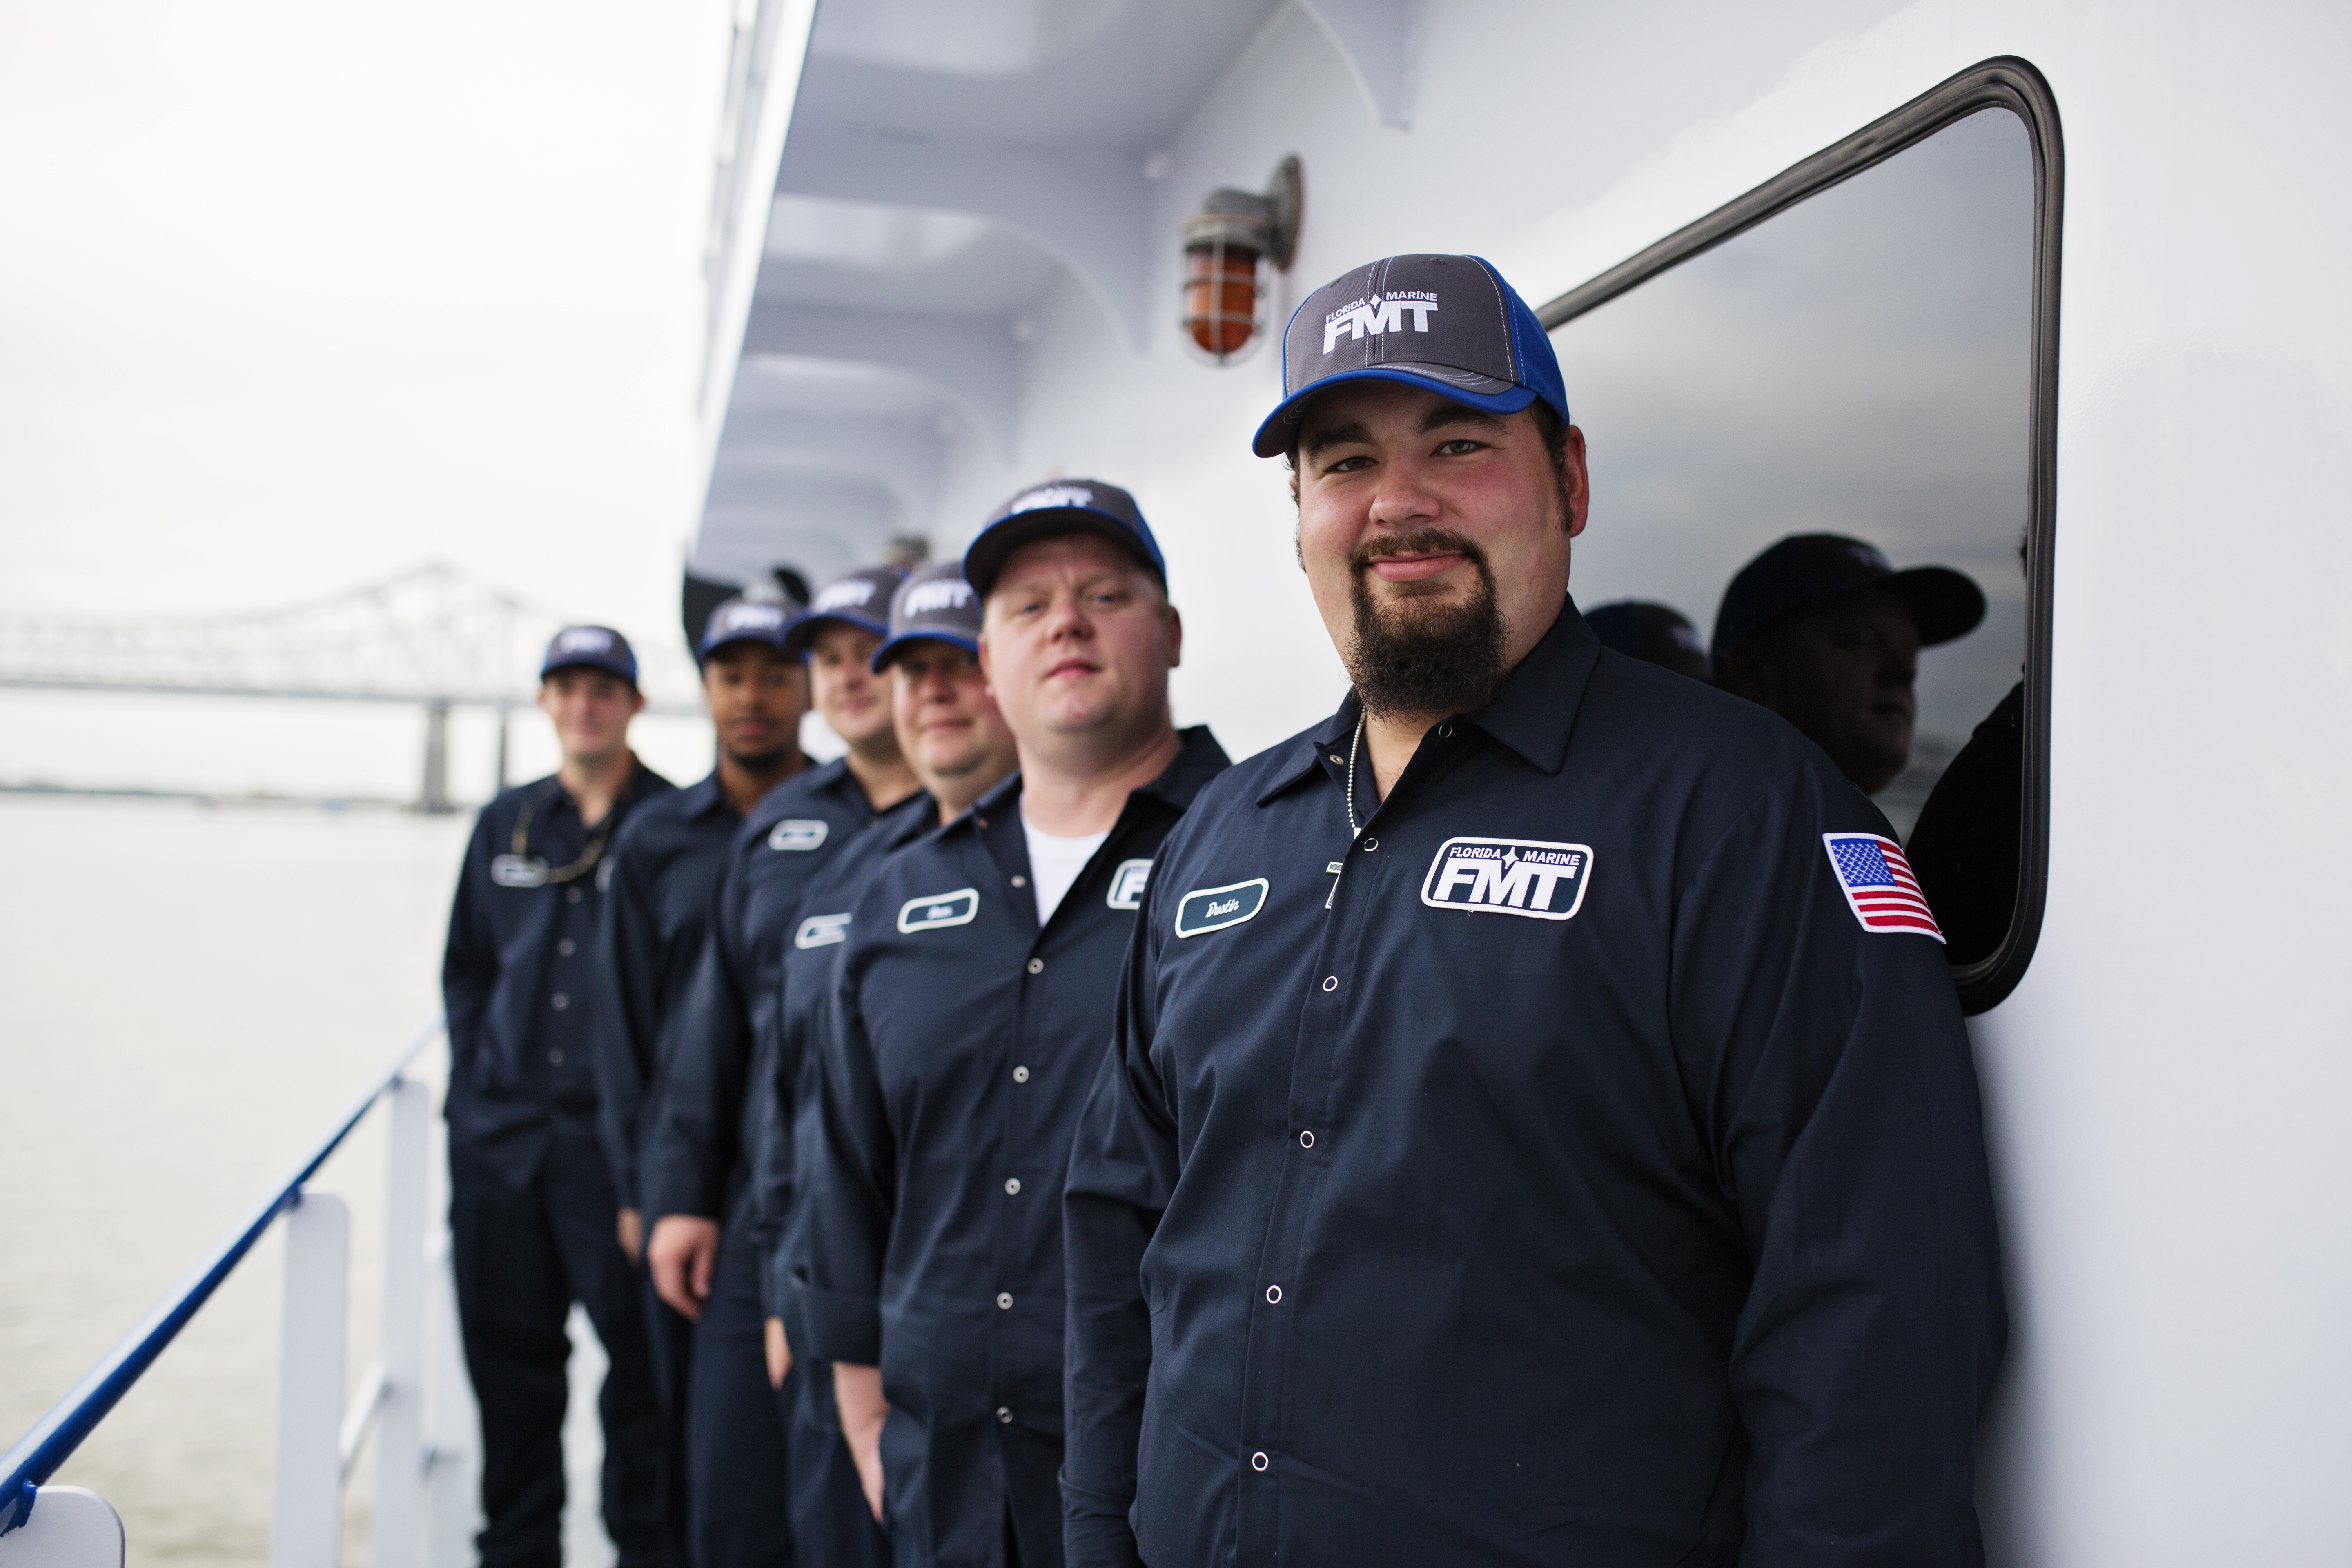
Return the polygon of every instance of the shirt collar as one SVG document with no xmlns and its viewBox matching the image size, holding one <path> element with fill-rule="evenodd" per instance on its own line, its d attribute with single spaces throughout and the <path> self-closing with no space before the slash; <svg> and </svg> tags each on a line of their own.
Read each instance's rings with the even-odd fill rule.
<svg viewBox="0 0 2352 1568">
<path fill-rule="evenodd" d="M 740 815 L 720 784 L 716 770 L 712 773 L 682 792 L 684 815 L 689 820 L 696 820 L 720 810 L 731 815 Z"/>
<path fill-rule="evenodd" d="M 1131 792 L 1130 797 L 1139 795 L 1161 801 L 1181 814 L 1208 782 L 1231 764 L 1229 757 L 1205 724 L 1179 731 L 1180 749 L 1160 775 Z M 1013 809 L 1021 789 L 1022 776 L 1018 769 L 985 794 L 972 809 L 958 819 L 958 825 L 980 821 Z"/>
<path fill-rule="evenodd" d="M 1598 659 L 1600 645 L 1570 599 L 1567 600 L 1552 626 L 1514 668 L 1498 698 L 1466 719 L 1548 775 L 1559 773 L 1585 688 Z M 1292 755 L 1255 798 L 1262 806 L 1320 768 L 1325 755 L 1344 761 L 1355 735 L 1360 705 L 1351 689 L 1336 711 L 1321 725 L 1291 742 Z"/>
</svg>

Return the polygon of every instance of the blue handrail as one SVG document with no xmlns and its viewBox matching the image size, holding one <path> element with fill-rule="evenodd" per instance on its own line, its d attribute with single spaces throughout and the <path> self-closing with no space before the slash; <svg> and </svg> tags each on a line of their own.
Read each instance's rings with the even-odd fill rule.
<svg viewBox="0 0 2352 1568">
<path fill-rule="evenodd" d="M 47 1480 L 131 1388 L 247 1253 L 279 1213 L 299 1202 L 300 1190 L 387 1089 L 401 1082 L 407 1065 L 444 1030 L 444 1020 L 437 1017 L 411 1040 L 332 1128 L 171 1293 L 94 1368 L 0 1458 L 0 1535 L 14 1530 L 28 1518 L 37 1489 Z"/>
</svg>

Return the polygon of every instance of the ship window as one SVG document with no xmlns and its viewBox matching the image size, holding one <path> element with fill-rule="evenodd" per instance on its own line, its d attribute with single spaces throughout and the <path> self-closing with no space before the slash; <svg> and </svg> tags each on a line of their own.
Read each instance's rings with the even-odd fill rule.
<svg viewBox="0 0 2352 1568">
<path fill-rule="evenodd" d="M 2058 130 L 2044 86 L 2022 61 L 1994 61 L 1961 77 L 1547 307 L 1578 424 L 1586 433 L 1593 486 L 1591 523 L 1577 545 L 1572 591 L 1586 612 L 1631 602 L 1677 610 L 1717 659 L 1713 679 L 1790 716 L 1873 796 L 1904 841 L 1942 925 L 1964 1004 L 1974 1013 L 1999 1002 L 2021 974 L 2038 932 L 2044 862 Z M 1984 613 L 1953 579 L 1907 576 L 1858 590 L 1875 572 L 1856 551 L 1819 539 L 1781 545 L 1727 602 L 1727 586 L 1779 541 L 1824 534 L 1862 541 L 1895 568 L 1948 567 L 1980 589 Z M 1658 611 L 1619 609 L 1603 617 L 1605 638 L 1673 662 Z M 1906 624 L 1931 645 L 1917 649 L 1907 757 L 1899 732 Z"/>
</svg>

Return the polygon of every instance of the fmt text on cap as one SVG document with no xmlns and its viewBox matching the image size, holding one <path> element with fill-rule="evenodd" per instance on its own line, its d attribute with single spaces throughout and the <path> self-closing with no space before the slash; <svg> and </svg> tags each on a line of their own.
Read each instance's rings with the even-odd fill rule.
<svg viewBox="0 0 2352 1568">
<path fill-rule="evenodd" d="M 712 611 L 697 651 L 698 662 L 706 662 L 716 649 L 729 643 L 742 641 L 760 642 L 782 651 L 789 651 L 786 640 L 796 614 L 785 605 L 738 597 L 723 602 Z"/>
<path fill-rule="evenodd" d="M 1349 381 L 1383 380 L 1420 386 L 1484 412 L 1507 416 L 1540 399 L 1567 425 L 1570 420 L 1561 373 L 1549 338 L 1529 307 L 1486 260 L 1472 255 L 1392 256 L 1351 270 L 1310 294 L 1296 310 L 1286 331 L 1283 347 L 1284 396 L 1257 430 L 1252 447 L 1259 457 L 1281 456 L 1294 447 L 1306 403 L 1321 391 Z"/>
<path fill-rule="evenodd" d="M 1155 538 L 1131 494 L 1121 487 L 1089 479 L 1058 479 L 1026 489 L 996 509 L 966 552 L 962 564 L 964 577 L 984 599 L 1006 559 L 1022 545 L 1036 538 L 1076 531 L 1091 532 L 1111 540 L 1134 555 L 1164 587 L 1166 584 L 1165 562 Z"/>
<path fill-rule="evenodd" d="M 842 625 L 879 637 L 887 636 L 889 605 L 894 594 L 908 574 L 906 568 L 894 564 L 883 564 L 856 571 L 828 583 L 814 594 L 806 612 L 795 622 L 787 636 L 786 649 L 804 656 L 817 636 L 829 625 Z"/>
<path fill-rule="evenodd" d="M 890 605 L 889 637 L 875 650 L 870 666 L 877 674 L 887 668 L 909 643 L 927 638 L 947 642 L 977 658 L 982 624 L 981 597 L 965 579 L 960 561 L 934 562 L 916 570 L 898 586 Z"/>
<path fill-rule="evenodd" d="M 625 637 L 614 629 L 593 626 L 578 626 L 562 628 L 550 642 L 543 658 L 541 674 L 542 679 L 558 669 L 568 668 L 589 668 L 613 675 L 635 686 L 639 669 L 634 652 Z"/>
</svg>

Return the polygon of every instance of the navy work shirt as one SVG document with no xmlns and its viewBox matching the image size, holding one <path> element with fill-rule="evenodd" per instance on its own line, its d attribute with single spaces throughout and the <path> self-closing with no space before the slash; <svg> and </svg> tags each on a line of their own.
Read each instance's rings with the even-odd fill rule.
<svg viewBox="0 0 2352 1568">
<path fill-rule="evenodd" d="M 805 1332 L 798 1313 L 793 1236 L 797 1227 L 801 1150 L 815 1140 L 822 1086 L 821 1031 L 831 1000 L 835 967 L 854 917 L 854 905 L 865 881 L 885 858 L 939 826 L 938 804 L 928 792 L 920 792 L 891 808 L 849 840 L 803 893 L 801 914 L 784 941 L 776 994 L 776 1050 L 761 1055 L 753 1086 L 758 1134 L 753 1146 L 751 1182 L 751 1211 L 766 1257 L 761 1295 L 770 1315 L 782 1317 L 800 1335 Z"/>
<path fill-rule="evenodd" d="M 599 936 L 600 963 L 591 1013 L 600 1097 L 600 1123 L 623 1204 L 643 1207 L 638 1152 L 674 1057 L 688 985 L 702 959 L 714 889 L 725 853 L 744 820 L 714 773 L 638 811 L 614 839 Z"/>
<path fill-rule="evenodd" d="M 1070 1314 L 1066 1503 L 1072 1568 L 1150 1563 L 1967 1564 L 1981 1558 L 1971 1494 L 1978 1407 L 2003 1349 L 2004 1319 L 1972 1057 L 1939 942 L 1915 931 L 1864 929 L 1824 836 L 1887 834 L 1885 822 L 1813 746 L 1766 710 L 1601 647 L 1570 605 L 1486 709 L 1435 725 L 1382 803 L 1360 761 L 1356 836 L 1343 799 L 1356 704 L 1213 784 L 1160 852 L 1102 1071 L 1074 1147 L 1066 1199 Z"/>
<path fill-rule="evenodd" d="M 629 813 L 675 790 L 671 783 L 638 763 L 596 829 L 582 823 L 577 803 L 553 776 L 510 788 L 486 805 L 477 818 L 453 903 L 442 979 L 453 1069 L 445 1110 L 452 1133 L 514 1186 L 528 1186 L 543 1159 L 551 1121 L 557 1116 L 593 1128 L 597 1090 L 587 1025 L 594 943 L 606 852 Z"/>
<path fill-rule="evenodd" d="M 744 821 L 725 854 L 712 903 L 710 936 L 685 999 L 679 1040 L 645 1154 L 647 1223 L 672 1213 L 724 1220 L 748 1173 L 748 1152 L 758 1129 L 745 1094 L 755 1049 L 772 1036 L 775 991 L 782 946 L 804 889 L 847 841 L 874 819 L 870 804 L 844 758 L 797 773 L 770 791 Z"/>
<path fill-rule="evenodd" d="M 1143 889 L 1163 838 L 1227 758 L 1205 729 L 1192 729 L 1161 776 L 1130 794 L 1118 821 L 1040 931 L 1014 774 L 961 817 L 901 850 L 877 868 L 855 906 L 824 1033 L 822 1132 L 812 1151 L 802 1301 L 814 1357 L 878 1367 L 892 1413 L 882 1439 L 894 1540 L 909 1531 L 917 1558 L 988 1563 L 1000 1557 L 1007 1496 L 992 1432 L 1002 1424 L 1058 1441 L 1062 1430 L 1063 1277 L 1060 1191 L 1073 1130 L 1108 1041 L 1112 1002 Z"/>
</svg>

